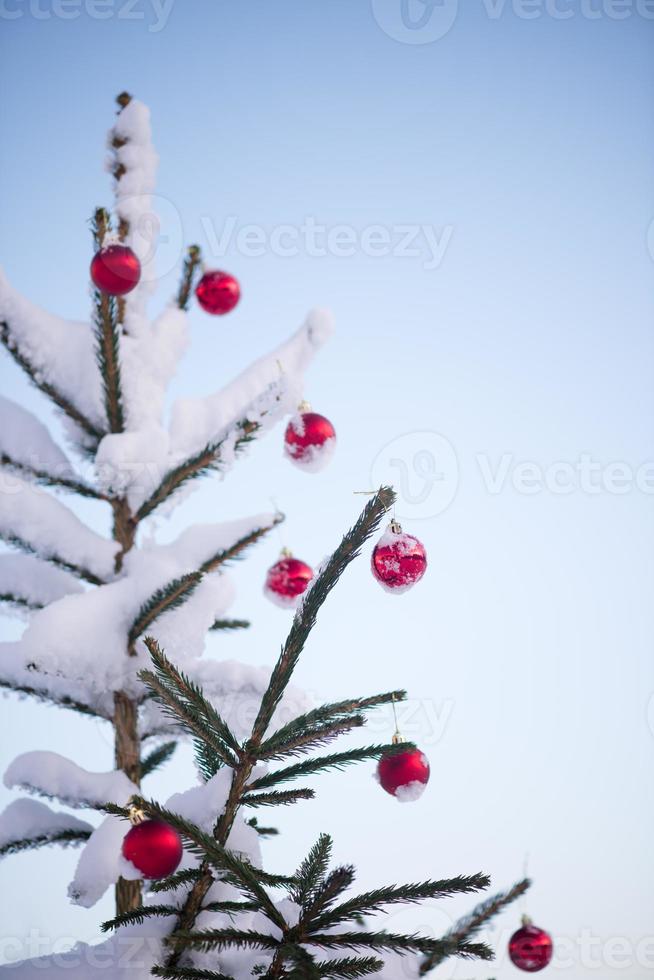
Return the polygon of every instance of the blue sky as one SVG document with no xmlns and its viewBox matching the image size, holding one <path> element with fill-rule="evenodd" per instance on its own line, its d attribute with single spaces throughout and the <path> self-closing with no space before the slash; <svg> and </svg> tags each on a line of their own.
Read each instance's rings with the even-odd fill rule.
<svg viewBox="0 0 654 980">
<path fill-rule="evenodd" d="M 209 261 L 238 275 L 244 300 L 224 321 L 192 312 L 193 344 L 172 393 L 210 391 L 295 328 L 312 305 L 328 305 L 336 315 L 337 335 L 310 371 L 307 395 L 336 424 L 340 448 L 329 470 L 312 478 L 286 465 L 280 454 L 281 431 L 271 434 L 223 483 L 209 482 L 159 532 L 167 538 L 190 521 L 220 520 L 266 509 L 271 495 L 288 514 L 283 538 L 305 561 L 316 562 L 335 545 L 363 499 L 352 495 L 384 472 L 400 481 L 403 523 L 427 545 L 431 568 L 419 588 L 397 599 L 381 593 L 363 557 L 329 600 L 297 679 L 320 698 L 405 687 L 414 695 L 414 732 L 433 764 L 430 788 L 420 803 L 400 808 L 373 784 L 365 768 L 320 780 L 320 801 L 281 816 L 284 836 L 267 850 L 274 866 L 290 865 L 322 828 L 334 831 L 339 856 L 357 861 L 362 883 L 488 870 L 498 888 L 520 876 L 526 851 L 535 882 L 527 908 L 556 937 L 567 975 L 644 977 L 654 961 L 651 921 L 654 687 L 651 650 L 652 540 L 652 256 L 649 249 L 654 143 L 651 115 L 653 25 L 646 3 L 518 4 L 407 5 L 434 38 L 402 23 L 400 0 L 173 3 L 170 9 L 116 1 L 103 21 L 91 1 L 64 8 L 7 0 L 1 10 L 4 79 L 2 172 L 3 260 L 8 276 L 32 299 L 66 316 L 87 316 L 88 216 L 111 196 L 102 156 L 116 92 L 127 89 L 150 105 L 160 163 L 159 195 L 170 240 L 162 245 L 162 263 L 171 269 L 183 242 L 199 241 Z M 98 915 L 67 907 L 61 894 L 74 854 L 44 854 L 11 858 L 0 867 L 1 886 L 13 896 L 2 926 L 2 956 L 13 956 L 33 928 L 55 939 L 96 936 Z M 111 749 L 99 729 L 38 706 L 7 701 L 3 713 L 2 766 L 20 749 L 51 747 L 93 768 L 109 764 Z M 237 612 L 255 621 L 248 635 L 210 639 L 211 652 L 256 663 L 273 661 L 288 623 L 260 594 L 263 577 L 280 545 L 271 540 L 237 570 Z M 392 923 L 438 927 L 470 901 L 407 912 Z M 5 361 L 2 388 L 49 419 L 48 408 Z M 162 795 L 189 779 L 188 759 L 180 757 L 157 786 Z M 447 967 L 442 976 L 487 977 L 489 970 L 465 964 Z M 263 254 L 249 254 L 242 237 L 254 226 Z M 155 308 L 174 289 L 175 270 L 163 277 Z M 493 937 L 501 946 L 518 913 L 508 913 Z M 309 242 L 307 224 L 321 227 L 326 247 Z M 101 528 L 105 517 L 89 508 L 84 514 Z M 504 957 L 493 975 L 512 975 Z M 434 484 L 426 458 L 444 478 Z"/>
</svg>

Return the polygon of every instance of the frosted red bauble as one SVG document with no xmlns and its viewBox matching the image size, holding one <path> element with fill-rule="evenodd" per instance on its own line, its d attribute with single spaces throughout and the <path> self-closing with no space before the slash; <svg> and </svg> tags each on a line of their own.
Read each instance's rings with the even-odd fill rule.
<svg viewBox="0 0 654 980">
<path fill-rule="evenodd" d="M 175 829 L 163 821 L 152 819 L 138 823 L 129 830 L 123 841 L 122 850 L 123 856 L 135 866 L 145 879 L 158 879 L 166 877 L 176 870 L 180 862 L 183 850 L 181 838 Z"/>
<path fill-rule="evenodd" d="M 523 926 L 514 933 L 509 942 L 509 956 L 514 965 L 525 972 L 537 972 L 544 968 L 550 963 L 553 952 L 553 945 L 552 940 L 548 933 L 527 921 Z"/>
<path fill-rule="evenodd" d="M 195 291 L 196 296 L 202 309 L 213 315 L 223 315 L 231 311 L 237 304 L 240 298 L 240 286 L 236 278 L 230 274 L 219 270 L 212 270 L 204 273 L 199 281 Z"/>
<path fill-rule="evenodd" d="M 95 254 L 91 262 L 90 271 L 92 281 L 99 290 L 107 294 L 117 296 L 125 295 L 135 288 L 139 281 L 141 273 L 141 265 L 138 258 L 130 247 L 118 244 L 114 244 L 103 248 Z"/>
<path fill-rule="evenodd" d="M 301 411 L 293 417 L 286 428 L 284 449 L 286 456 L 294 463 L 301 468 L 311 472 L 316 472 L 324 468 L 330 460 L 336 445 L 336 432 L 331 422 L 325 417 L 312 411 Z"/>
<path fill-rule="evenodd" d="M 429 763 L 425 755 L 418 748 L 414 748 L 388 754 L 380 759 L 377 768 L 377 775 L 380 783 L 384 790 L 403 802 L 416 800 L 421 796 L 430 777 L 430 770 Z"/>
<path fill-rule="evenodd" d="M 268 570 L 264 590 L 265 594 L 276 604 L 288 608 L 293 608 L 297 603 L 298 597 L 305 591 L 313 577 L 313 569 L 302 561 L 290 556 L 286 556 L 281 559 Z"/>
<path fill-rule="evenodd" d="M 404 592 L 421 580 L 427 568 L 427 555 L 424 547 L 418 539 L 411 535 L 405 534 L 397 523 L 392 522 L 377 543 L 372 553 L 371 566 L 374 577 L 386 590 L 398 593 Z"/>
</svg>

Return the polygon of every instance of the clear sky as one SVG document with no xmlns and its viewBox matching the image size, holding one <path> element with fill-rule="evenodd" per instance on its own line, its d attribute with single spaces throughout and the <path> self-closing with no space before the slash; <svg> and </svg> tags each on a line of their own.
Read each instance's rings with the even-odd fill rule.
<svg viewBox="0 0 654 980">
<path fill-rule="evenodd" d="M 386 476 L 397 484 L 405 529 L 424 540 L 431 564 L 423 583 L 402 597 L 387 596 L 371 579 L 366 552 L 326 605 L 296 679 L 320 699 L 406 687 L 413 699 L 405 727 L 431 758 L 432 780 L 421 802 L 401 807 L 374 785 L 365 766 L 319 780 L 320 799 L 278 817 L 285 834 L 266 849 L 271 866 L 289 868 L 322 828 L 334 832 L 339 857 L 357 862 L 363 884 L 487 870 L 499 889 L 521 876 L 526 851 L 535 882 L 526 907 L 558 943 L 557 975 L 644 978 L 654 965 L 652 834 L 654 745 L 652 447 L 654 298 L 652 287 L 654 133 L 652 123 L 654 12 L 645 0 L 523 3 L 480 0 L 429 5 L 419 0 L 261 0 L 153 2 L 2 0 L 2 255 L 10 279 L 34 300 L 63 315 L 84 318 L 88 311 L 89 214 L 111 197 L 102 157 L 115 94 L 125 88 L 150 105 L 161 164 L 159 188 L 168 241 L 160 249 L 164 271 L 173 267 L 184 242 L 199 241 L 209 262 L 240 277 L 244 299 L 234 313 L 220 321 L 192 311 L 193 342 L 172 393 L 209 392 L 295 328 L 312 305 L 329 306 L 338 332 L 309 373 L 307 395 L 339 430 L 338 454 L 323 475 L 307 476 L 281 460 L 281 429 L 254 449 L 224 483 L 209 481 L 159 530 L 163 539 L 192 521 L 220 520 L 268 509 L 271 495 L 288 514 L 283 540 L 308 562 L 318 562 L 337 542 L 364 499 L 352 495 Z M 104 907 L 87 912 L 67 906 L 64 891 L 75 852 L 10 857 L 0 868 L 6 903 L 0 934 L 2 957 L 74 937 L 94 938 Z M 102 729 L 66 714 L 9 698 L 3 705 L 2 767 L 19 751 L 49 747 L 96 769 L 110 766 L 111 748 Z M 239 595 L 234 612 L 254 620 L 248 634 L 209 639 L 212 655 L 272 663 L 289 620 L 261 596 L 261 582 L 280 545 L 271 539 L 235 571 Z M 448 963 L 441 975 L 463 978 L 516 975 L 502 951 L 521 910 L 511 910 L 490 937 L 501 949 L 496 967 Z M 407 911 L 386 924 L 439 929 L 472 904 L 467 900 Z M 1 387 L 49 419 L 48 408 L 5 360 Z M 183 754 L 158 781 L 162 797 L 193 778 Z M 161 281 L 160 305 L 175 287 L 175 271 Z M 105 528 L 105 516 L 88 507 L 87 519 Z M 374 737 L 391 731 L 385 716 Z"/>
</svg>

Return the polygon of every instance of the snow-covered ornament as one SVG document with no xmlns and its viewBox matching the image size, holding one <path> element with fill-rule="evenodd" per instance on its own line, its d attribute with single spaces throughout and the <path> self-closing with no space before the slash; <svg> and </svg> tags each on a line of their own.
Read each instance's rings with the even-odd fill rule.
<svg viewBox="0 0 654 980">
<path fill-rule="evenodd" d="M 137 256 L 130 247 L 119 244 L 111 244 L 100 249 L 93 257 L 90 268 L 90 275 L 95 286 L 104 293 L 115 296 L 122 296 L 134 289 L 140 280 L 141 272 L 141 265 Z"/>
<path fill-rule="evenodd" d="M 123 840 L 122 849 L 123 857 L 134 865 L 145 879 L 154 880 L 166 877 L 176 870 L 181 860 L 183 851 L 182 841 L 178 832 L 165 821 L 154 819 L 147 819 L 143 813 L 135 807 L 130 807 L 130 819 L 132 826 Z"/>
<path fill-rule="evenodd" d="M 264 588 L 264 594 L 275 604 L 284 608 L 294 608 L 297 604 L 299 596 L 304 593 L 313 577 L 313 571 L 311 567 L 302 561 L 293 557 L 289 549 L 283 549 L 280 558 L 268 571 Z"/>
<path fill-rule="evenodd" d="M 511 936 L 509 943 L 509 955 L 512 962 L 518 969 L 527 972 L 537 972 L 544 968 L 550 963 L 553 952 L 553 945 L 551 937 L 548 933 L 534 925 L 528 916 L 522 916 L 522 927 Z"/>
<path fill-rule="evenodd" d="M 430 767 L 426 756 L 417 748 L 408 748 L 404 750 L 399 749 L 390 751 L 380 759 L 377 768 L 377 777 L 383 789 L 401 802 L 415 801 L 421 797 L 430 777 Z M 403 740 L 396 734 L 393 739 L 394 744 L 399 746 Z"/>
<path fill-rule="evenodd" d="M 299 405 L 297 414 L 291 419 L 285 431 L 284 446 L 285 455 L 296 465 L 308 472 L 317 472 L 323 469 L 331 460 L 336 444 L 336 432 L 331 422 L 325 417 L 312 411 L 310 405 L 305 401 Z"/>
<path fill-rule="evenodd" d="M 397 521 L 392 520 L 384 533 L 375 546 L 372 554 L 371 565 L 373 575 L 385 590 L 398 594 L 407 591 L 423 577 L 427 567 L 427 557 L 425 549 L 421 542 L 413 536 L 405 533 Z"/>
<path fill-rule="evenodd" d="M 196 288 L 195 293 L 199 303 L 203 310 L 212 315 L 223 315 L 231 311 L 237 304 L 240 298 L 240 286 L 238 280 L 232 275 L 220 270 L 209 270 L 203 274 Z"/>
</svg>

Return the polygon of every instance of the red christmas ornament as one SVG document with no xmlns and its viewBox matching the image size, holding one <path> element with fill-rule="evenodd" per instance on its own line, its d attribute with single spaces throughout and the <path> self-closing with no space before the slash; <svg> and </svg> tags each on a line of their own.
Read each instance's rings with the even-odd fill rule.
<svg viewBox="0 0 654 980">
<path fill-rule="evenodd" d="M 145 819 L 133 825 L 124 838 L 122 848 L 123 856 L 135 866 L 146 879 L 158 879 L 166 877 L 176 870 L 180 862 L 183 850 L 181 838 L 177 831 L 163 820 Z"/>
<path fill-rule="evenodd" d="M 202 309 L 213 315 L 222 315 L 231 311 L 237 304 L 240 298 L 240 286 L 237 279 L 230 274 L 219 270 L 211 270 L 203 274 L 195 290 L 195 294 Z"/>
<path fill-rule="evenodd" d="M 430 766 L 426 757 L 417 747 L 402 751 L 390 752 L 379 760 L 377 770 L 377 775 L 382 788 L 402 802 L 415 801 L 421 796 L 430 777 Z M 396 735 L 394 741 L 398 740 Z"/>
<path fill-rule="evenodd" d="M 100 291 L 113 296 L 122 296 L 133 290 L 139 281 L 141 273 L 141 265 L 139 259 L 130 247 L 118 244 L 114 244 L 102 248 L 94 255 L 90 268 L 90 274 L 93 282 Z"/>
<path fill-rule="evenodd" d="M 550 963 L 553 953 L 553 944 L 550 935 L 543 930 L 533 925 L 529 917 L 523 916 L 523 926 L 513 934 L 509 942 L 509 955 L 511 960 L 516 967 L 526 972 L 537 972 L 544 968 Z"/>
<path fill-rule="evenodd" d="M 292 608 L 296 606 L 298 598 L 305 591 L 313 577 L 313 570 L 304 562 L 294 557 L 285 549 L 279 561 L 268 570 L 264 590 L 267 597 L 276 604 L 285 608 Z"/>
<path fill-rule="evenodd" d="M 287 457 L 299 467 L 309 472 L 318 472 L 328 464 L 334 452 L 336 443 L 336 433 L 334 427 L 326 417 L 311 411 L 309 405 L 303 401 L 299 407 L 298 412 L 291 420 L 286 428 L 284 449 Z"/>
<path fill-rule="evenodd" d="M 371 567 L 374 576 L 384 589 L 397 594 L 408 590 L 422 578 L 427 568 L 427 558 L 425 548 L 418 539 L 403 532 L 401 526 L 393 520 L 375 546 L 371 560 Z"/>
</svg>

